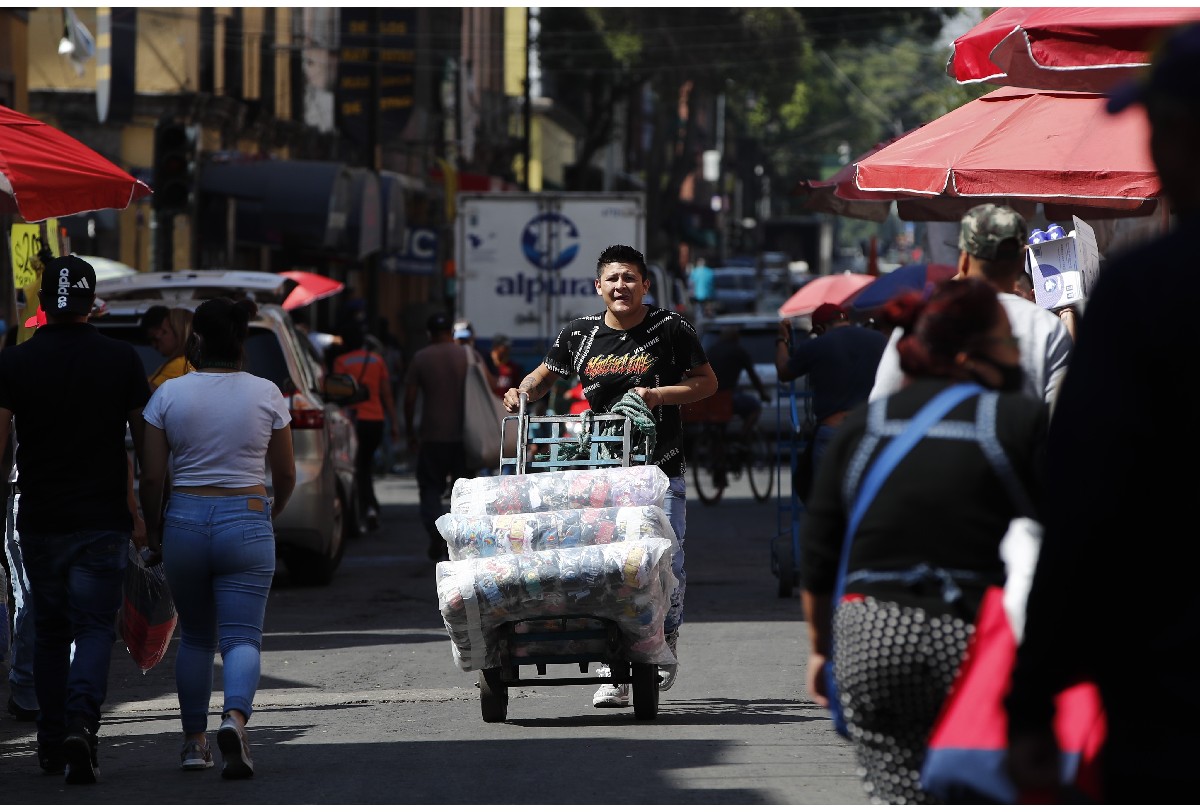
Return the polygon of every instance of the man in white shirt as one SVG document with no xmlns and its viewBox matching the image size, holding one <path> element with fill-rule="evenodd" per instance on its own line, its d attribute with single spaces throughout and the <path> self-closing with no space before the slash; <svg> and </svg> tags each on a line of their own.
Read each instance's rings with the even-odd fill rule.
<svg viewBox="0 0 1200 812">
<path fill-rule="evenodd" d="M 997 290 L 1020 346 L 1021 366 L 1024 373 L 1023 391 L 1045 403 L 1052 408 L 1068 364 L 1073 344 L 1070 334 L 1055 314 L 1013 293 L 1015 281 L 1024 270 L 1028 227 L 1023 217 L 1012 208 L 985 203 L 971 209 L 962 218 L 958 243 L 960 251 L 958 277 L 981 277 Z M 896 346 L 902 331 L 893 331 L 878 367 L 869 400 L 884 397 L 900 389 L 904 382 Z"/>
</svg>

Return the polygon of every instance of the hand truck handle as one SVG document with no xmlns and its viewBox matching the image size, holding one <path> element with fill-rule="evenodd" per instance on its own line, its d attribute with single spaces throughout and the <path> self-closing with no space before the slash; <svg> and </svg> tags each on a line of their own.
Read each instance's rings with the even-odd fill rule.
<svg viewBox="0 0 1200 812">
<path fill-rule="evenodd" d="M 525 415 L 528 408 L 528 393 L 524 391 L 519 391 L 519 415 Z"/>
</svg>

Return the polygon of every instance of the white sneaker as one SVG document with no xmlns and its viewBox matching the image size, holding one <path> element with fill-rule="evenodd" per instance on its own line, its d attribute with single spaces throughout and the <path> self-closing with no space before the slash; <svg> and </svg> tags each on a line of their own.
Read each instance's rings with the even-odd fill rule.
<svg viewBox="0 0 1200 812">
<path fill-rule="evenodd" d="M 628 707 L 630 699 L 630 685 L 603 684 L 595 693 L 593 699 L 593 706 L 597 708 L 621 708 Z M 611 678 L 611 669 L 606 664 L 597 668 L 597 676 L 603 678 Z"/>
<path fill-rule="evenodd" d="M 678 661 L 673 664 L 660 664 L 658 667 L 659 681 L 660 679 L 659 691 L 668 691 L 673 685 L 676 679 L 678 671 Z M 666 641 L 673 655 L 677 656 L 676 650 L 679 633 L 677 629 L 666 636 Z"/>
</svg>

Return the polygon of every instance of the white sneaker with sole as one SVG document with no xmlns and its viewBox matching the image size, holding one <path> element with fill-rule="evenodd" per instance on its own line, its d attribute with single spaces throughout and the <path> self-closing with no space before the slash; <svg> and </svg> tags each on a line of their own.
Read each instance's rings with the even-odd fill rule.
<svg viewBox="0 0 1200 812">
<path fill-rule="evenodd" d="M 669 690 L 673 685 L 676 679 L 678 672 L 678 662 L 671 664 L 661 664 L 657 667 L 660 681 L 659 688 L 660 692 Z M 679 632 L 678 629 L 666 636 L 666 641 L 673 655 L 677 656 L 676 650 Z"/>
<path fill-rule="evenodd" d="M 630 685 L 603 684 L 595 693 L 593 699 L 593 706 L 597 708 L 621 708 L 628 707 L 630 700 Z M 597 668 L 597 676 L 603 678 L 611 678 L 611 670 L 606 664 Z"/>
</svg>

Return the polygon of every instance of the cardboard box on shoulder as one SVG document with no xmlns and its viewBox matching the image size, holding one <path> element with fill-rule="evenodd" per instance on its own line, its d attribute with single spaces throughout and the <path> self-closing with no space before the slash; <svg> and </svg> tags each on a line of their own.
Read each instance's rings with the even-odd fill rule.
<svg viewBox="0 0 1200 812">
<path fill-rule="evenodd" d="M 1073 230 L 1067 236 L 1030 245 L 1027 254 L 1027 266 L 1033 286 L 1036 304 L 1048 309 L 1056 309 L 1083 301 L 1093 290 L 1099 271 L 1099 254 L 1094 231 L 1085 221 L 1073 216 Z"/>
</svg>

